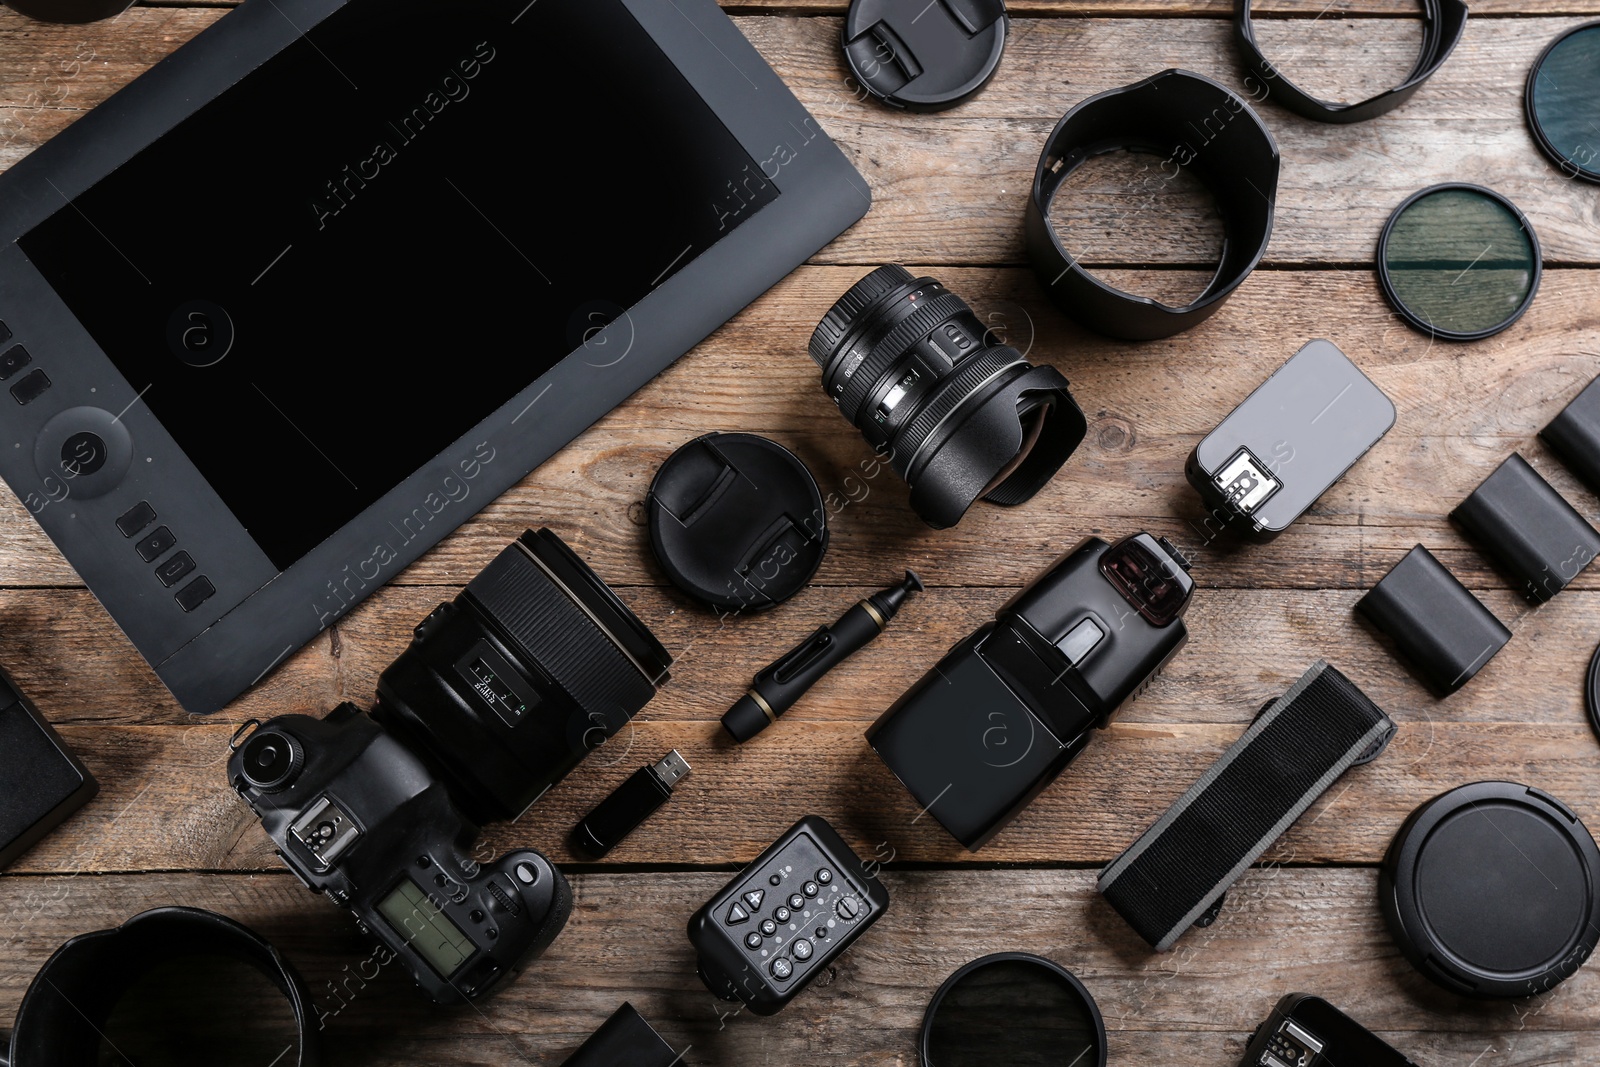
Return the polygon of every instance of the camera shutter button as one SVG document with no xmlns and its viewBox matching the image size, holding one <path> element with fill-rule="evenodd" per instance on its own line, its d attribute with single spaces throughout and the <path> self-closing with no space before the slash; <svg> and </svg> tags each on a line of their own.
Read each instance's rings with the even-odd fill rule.
<svg viewBox="0 0 1600 1067">
<path fill-rule="evenodd" d="M 538 879 L 538 871 L 532 864 L 525 862 L 517 864 L 515 871 L 518 881 L 525 885 L 534 885 Z"/>
</svg>

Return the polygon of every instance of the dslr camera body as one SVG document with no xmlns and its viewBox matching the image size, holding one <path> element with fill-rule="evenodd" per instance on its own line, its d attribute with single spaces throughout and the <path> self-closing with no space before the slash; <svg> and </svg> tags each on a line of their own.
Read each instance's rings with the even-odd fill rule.
<svg viewBox="0 0 1600 1067">
<path fill-rule="evenodd" d="M 1071 550 L 997 612 L 995 619 L 959 643 L 868 729 L 868 742 L 919 803 L 970 851 L 981 848 L 1057 777 L 1119 709 L 1139 694 L 1188 640 L 1183 617 L 1195 589 L 1185 557 L 1166 539 L 1138 533 L 1111 544 L 1092 536 Z"/>
<path fill-rule="evenodd" d="M 424 993 L 437 1004 L 479 1000 L 493 992 L 544 951 L 569 918 L 572 894 L 562 874 L 536 850 L 514 851 L 482 866 L 470 854 L 480 830 L 489 821 L 515 819 L 637 713 L 667 678 L 670 656 L 645 626 L 558 537 L 529 531 L 497 556 L 452 602 L 441 605 L 418 626 L 409 648 L 381 674 L 371 716 L 346 702 L 321 720 L 297 714 L 245 725 L 232 744 L 228 780 L 261 820 L 280 857 L 307 887 L 352 912 L 360 927 L 403 961 Z"/>
<path fill-rule="evenodd" d="M 531 850 L 511 852 L 482 867 L 470 856 L 479 828 L 460 813 L 445 784 L 422 760 L 353 704 L 343 703 L 322 720 L 297 714 L 274 719 L 254 732 L 229 762 L 236 789 L 256 812 L 282 860 L 308 888 L 351 912 L 361 929 L 405 963 L 425 995 L 438 1004 L 476 1000 L 490 993 L 543 953 L 567 922 L 573 900 L 567 880 L 542 854 Z"/>
</svg>

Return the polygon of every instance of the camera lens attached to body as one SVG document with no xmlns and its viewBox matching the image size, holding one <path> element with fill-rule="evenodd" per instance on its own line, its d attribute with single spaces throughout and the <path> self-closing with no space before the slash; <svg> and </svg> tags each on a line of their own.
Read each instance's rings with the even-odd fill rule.
<svg viewBox="0 0 1600 1067">
<path fill-rule="evenodd" d="M 927 1008 L 921 1031 L 920 1051 L 922 1067 L 984 1067 L 1001 1062 L 1009 1067 L 1106 1067 L 1108 1052 L 1106 1029 L 1097 1004 L 1078 978 L 1051 960 L 1031 954 L 1007 952 L 983 957 L 960 968 L 941 985 Z"/>
<path fill-rule="evenodd" d="M 467 852 L 484 822 L 517 817 L 638 712 L 666 679 L 671 657 L 635 614 L 552 532 L 528 532 L 493 559 L 453 602 L 441 605 L 420 624 L 408 649 L 381 675 L 373 715 L 345 703 L 320 720 L 298 714 L 247 725 L 234 740 L 228 780 L 256 813 L 287 866 L 309 887 L 355 915 L 364 929 L 402 961 L 424 993 L 437 1003 L 476 1001 L 492 993 L 543 952 L 566 924 L 572 902 L 569 884 L 547 858 L 532 850 L 513 851 L 485 865 Z"/>
<path fill-rule="evenodd" d="M 1016 349 L 995 343 L 969 306 L 935 279 L 915 276 L 899 265 L 886 265 L 866 276 L 839 299 L 816 328 L 808 350 L 821 369 L 823 390 L 876 450 L 889 456 L 892 466 L 911 487 L 911 506 L 934 529 L 954 526 L 978 497 L 1008 507 L 1028 501 L 1050 480 L 1082 440 L 1088 427 L 1064 377 L 1052 367 L 1031 365 Z"/>
<path fill-rule="evenodd" d="M 515 819 L 599 745 L 623 728 L 669 678 L 671 656 L 635 614 L 552 531 L 527 532 L 495 558 L 452 603 L 441 605 L 417 627 L 412 645 L 380 676 L 372 718 L 399 735 L 407 737 L 448 776 L 462 813 L 477 823 Z"/>
</svg>

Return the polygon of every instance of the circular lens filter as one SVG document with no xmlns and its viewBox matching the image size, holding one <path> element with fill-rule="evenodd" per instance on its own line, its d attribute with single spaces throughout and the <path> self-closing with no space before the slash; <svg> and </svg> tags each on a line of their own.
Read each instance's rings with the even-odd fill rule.
<svg viewBox="0 0 1600 1067">
<path fill-rule="evenodd" d="M 1389 218 L 1379 239 L 1378 274 L 1383 291 L 1398 312 L 1414 327 L 1435 337 L 1464 341 L 1480 340 L 1505 330 L 1520 318 L 1535 297 L 1542 272 L 1541 249 L 1530 222 L 1512 202 L 1495 191 L 1471 184 L 1453 183 L 1426 188 L 1406 199 Z"/>
<path fill-rule="evenodd" d="M 1600 133 L 1594 125 L 1596 113 L 1600 113 L 1600 22 L 1580 26 L 1562 35 L 1546 48 L 1531 70 L 1524 98 L 1529 125 L 1540 147 L 1567 175 L 1600 183 Z"/>
<path fill-rule="evenodd" d="M 921 1061 L 924 1067 L 990 1067 L 1002 1063 L 1010 1067 L 1105 1067 L 1107 1056 L 1106 1030 L 1098 1007 L 1082 983 L 1068 971 L 1046 958 L 1022 953 L 1002 953 L 981 958 L 960 968 L 938 989 L 928 1007 L 922 1028 Z"/>
<path fill-rule="evenodd" d="M 1600 849 L 1574 813 L 1543 791 L 1508 782 L 1481 782 L 1453 789 L 1422 806 L 1402 825 L 1385 858 L 1379 881 L 1382 908 L 1395 941 L 1413 965 L 1442 987 L 1471 996 L 1517 998 L 1545 992 L 1573 974 L 1594 949 L 1600 936 Z"/>
</svg>

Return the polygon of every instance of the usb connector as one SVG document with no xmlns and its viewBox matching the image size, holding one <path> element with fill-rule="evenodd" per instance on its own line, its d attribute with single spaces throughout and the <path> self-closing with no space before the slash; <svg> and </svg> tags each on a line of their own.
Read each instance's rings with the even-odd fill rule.
<svg viewBox="0 0 1600 1067">
<path fill-rule="evenodd" d="M 669 790 L 690 773 L 691 767 L 678 751 L 674 749 L 654 765 L 653 770 L 660 783 Z"/>
<path fill-rule="evenodd" d="M 678 751 L 672 750 L 654 765 L 640 768 L 582 820 L 574 830 L 571 842 L 575 850 L 597 858 L 605 855 L 670 799 L 674 786 L 691 772 L 691 767 Z"/>
</svg>

